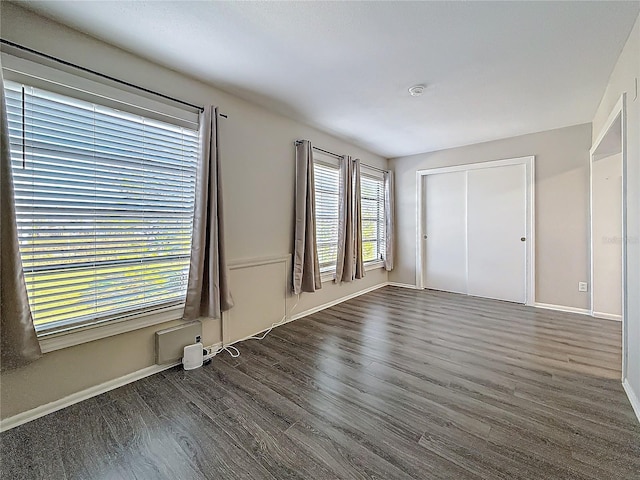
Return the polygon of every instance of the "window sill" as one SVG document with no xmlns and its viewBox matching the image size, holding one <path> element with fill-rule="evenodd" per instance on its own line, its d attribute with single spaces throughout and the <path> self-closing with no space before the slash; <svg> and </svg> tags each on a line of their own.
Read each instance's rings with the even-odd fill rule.
<svg viewBox="0 0 640 480">
<path fill-rule="evenodd" d="M 329 271 L 327 272 L 321 273 L 321 280 L 323 283 L 326 282 L 335 280 L 335 271 Z"/>
<path fill-rule="evenodd" d="M 365 272 L 382 268 L 384 268 L 384 261 L 380 260 L 373 262 L 365 263 L 364 268 Z M 321 273 L 321 282 L 335 281 L 335 271 L 330 271 Z"/>
<path fill-rule="evenodd" d="M 365 264 L 365 272 L 368 271 L 377 269 L 384 268 L 384 261 L 380 260 L 377 261 L 368 263 Z"/>
<path fill-rule="evenodd" d="M 48 334 L 44 332 L 39 333 L 38 337 L 42 353 L 47 353 L 120 334 L 167 322 L 181 319 L 184 307 L 183 305 L 176 305 L 163 309 L 142 313 L 129 317 L 104 323 L 85 326 L 70 330 L 54 332 Z"/>
</svg>

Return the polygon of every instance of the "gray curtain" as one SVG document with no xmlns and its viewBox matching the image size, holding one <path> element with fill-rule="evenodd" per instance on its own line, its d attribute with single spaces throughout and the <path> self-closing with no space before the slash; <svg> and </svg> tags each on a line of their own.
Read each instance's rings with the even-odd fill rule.
<svg viewBox="0 0 640 480">
<path fill-rule="evenodd" d="M 321 280 L 316 239 L 315 206 L 315 184 L 312 147 L 310 141 L 304 140 L 296 143 L 295 227 L 293 267 L 293 293 L 298 294 L 305 292 L 313 292 L 321 288 Z"/>
<path fill-rule="evenodd" d="M 391 271 L 394 267 L 395 233 L 395 222 L 394 218 L 395 204 L 394 181 L 394 174 L 391 170 L 384 173 L 384 192 L 385 214 L 385 249 L 384 266 L 387 271 Z"/>
<path fill-rule="evenodd" d="M 354 162 L 353 173 L 353 207 L 354 211 L 353 215 L 354 223 L 354 238 L 355 242 L 354 255 L 354 273 L 355 279 L 362 279 L 365 275 L 362 247 L 362 220 L 361 197 L 361 169 L 360 160 L 357 158 Z"/>
<path fill-rule="evenodd" d="M 338 238 L 338 244 L 336 266 L 336 283 L 347 282 L 364 277 L 364 267 L 362 259 L 362 236 L 360 198 L 360 160 L 354 160 L 348 156 L 342 158 L 340 166 L 339 205 Z"/>
<path fill-rule="evenodd" d="M 223 200 L 221 180 L 221 170 L 218 147 L 218 108 L 206 107 L 200 117 L 200 155 L 196 181 L 195 204 L 190 266 L 187 291 L 183 319 L 191 320 L 203 317 L 212 318 L 221 318 L 221 312 L 231 309 L 234 305 L 229 286 L 229 275 L 226 263 L 223 216 Z"/>
<path fill-rule="evenodd" d="M 25 365 L 39 358 L 42 354 L 35 330 L 30 308 L 19 249 L 15 210 L 8 127 L 1 64 L 0 66 L 0 97 L 1 109 L 0 124 L 0 215 L 1 219 L 0 292 L 0 369 L 3 371 Z"/>
</svg>

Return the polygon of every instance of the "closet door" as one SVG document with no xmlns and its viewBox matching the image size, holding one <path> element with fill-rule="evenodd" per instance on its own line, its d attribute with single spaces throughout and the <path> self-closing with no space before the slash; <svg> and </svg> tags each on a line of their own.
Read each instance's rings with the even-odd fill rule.
<svg viewBox="0 0 640 480">
<path fill-rule="evenodd" d="M 467 208 L 468 294 L 478 296 L 520 303 L 526 303 L 526 169 L 525 165 L 507 166 L 469 170 L 467 181 Z"/>
<path fill-rule="evenodd" d="M 425 255 L 423 268 L 424 276 L 423 280 L 425 288 L 461 293 L 467 293 L 466 266 L 466 171 L 429 175 L 425 176 L 424 192 L 424 233 L 427 238 L 423 238 Z"/>
</svg>

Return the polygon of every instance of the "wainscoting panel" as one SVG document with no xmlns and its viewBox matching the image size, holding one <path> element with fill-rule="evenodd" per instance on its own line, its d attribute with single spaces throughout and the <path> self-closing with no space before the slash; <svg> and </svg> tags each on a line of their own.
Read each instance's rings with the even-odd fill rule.
<svg viewBox="0 0 640 480">
<path fill-rule="evenodd" d="M 286 316 L 290 255 L 255 259 L 232 262 L 229 266 L 230 272 L 230 286 L 235 306 L 223 315 L 223 343 L 228 344 L 268 329 L 272 324 L 282 321 Z"/>
</svg>

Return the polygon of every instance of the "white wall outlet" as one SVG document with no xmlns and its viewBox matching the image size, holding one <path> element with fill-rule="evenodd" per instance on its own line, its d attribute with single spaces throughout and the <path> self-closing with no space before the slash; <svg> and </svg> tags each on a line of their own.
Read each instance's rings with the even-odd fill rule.
<svg viewBox="0 0 640 480">
<path fill-rule="evenodd" d="M 582 292 L 587 292 L 588 290 L 588 283 L 586 282 L 579 282 L 578 287 L 579 291 Z"/>
</svg>

